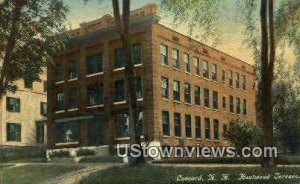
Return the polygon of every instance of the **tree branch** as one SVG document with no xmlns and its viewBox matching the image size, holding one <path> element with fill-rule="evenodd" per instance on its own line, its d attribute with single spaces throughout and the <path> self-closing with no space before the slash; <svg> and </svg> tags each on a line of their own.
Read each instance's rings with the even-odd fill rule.
<svg viewBox="0 0 300 184">
<path fill-rule="evenodd" d="M 123 28 L 120 15 L 119 6 L 119 1 L 117 0 L 112 0 L 113 10 L 114 17 L 116 26 L 118 27 L 118 31 L 119 29 L 121 36 L 123 33 Z"/>
</svg>

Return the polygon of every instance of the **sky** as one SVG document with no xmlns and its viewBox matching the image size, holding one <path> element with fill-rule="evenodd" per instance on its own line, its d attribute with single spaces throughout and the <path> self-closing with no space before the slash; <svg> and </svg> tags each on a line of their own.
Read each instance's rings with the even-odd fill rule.
<svg viewBox="0 0 300 184">
<path fill-rule="evenodd" d="M 233 20 L 225 16 L 223 23 L 220 28 L 221 37 L 221 42 L 214 47 L 226 53 L 244 61 L 250 64 L 253 64 L 252 54 L 252 50 L 246 47 L 243 43 L 242 27 L 237 24 L 232 24 Z M 101 17 L 106 14 L 112 14 L 111 0 L 91 0 L 87 3 L 84 3 L 84 0 L 65 0 L 66 5 L 69 6 L 69 12 L 67 17 L 68 21 L 68 25 L 72 28 L 77 28 L 81 22 L 85 22 L 100 18 Z M 187 34 L 186 32 L 187 28 L 183 25 L 175 28 L 172 24 L 172 17 L 168 17 L 162 16 L 160 23 L 177 31 L 183 34 Z M 131 0 L 131 10 L 133 10 L 144 6 L 149 3 L 157 3 L 157 0 Z M 288 49 L 286 54 L 288 62 L 294 62 L 295 58 L 292 49 Z M 198 40 L 199 41 L 210 46 L 211 46 L 211 43 Z M 234 1 L 228 1 L 232 4 L 229 4 L 229 9 L 233 5 Z"/>
</svg>

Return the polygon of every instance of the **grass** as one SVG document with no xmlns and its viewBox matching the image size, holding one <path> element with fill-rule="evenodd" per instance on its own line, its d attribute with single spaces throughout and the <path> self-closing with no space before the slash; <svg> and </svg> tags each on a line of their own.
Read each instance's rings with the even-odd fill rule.
<svg viewBox="0 0 300 184">
<path fill-rule="evenodd" d="M 45 163 L 47 162 L 45 158 L 30 158 L 26 159 L 21 159 L 8 161 L 2 162 L 5 163 Z"/>
<path fill-rule="evenodd" d="M 142 183 L 149 184 L 156 183 L 160 184 L 165 183 L 244 183 L 264 183 L 262 184 L 269 183 L 300 183 L 300 168 L 276 168 L 269 170 L 261 169 L 260 167 L 250 168 L 199 168 L 177 167 L 169 167 L 153 166 L 147 165 L 133 168 L 126 166 L 120 167 L 116 167 L 109 169 L 97 172 L 91 175 L 80 182 L 80 184 L 98 184 L 102 183 L 109 184 L 113 184 L 117 183 L 128 184 Z M 250 180 L 246 180 L 240 181 L 238 179 L 242 173 L 244 173 L 249 176 L 252 175 L 257 175 L 261 176 L 270 174 L 270 179 Z M 186 177 L 198 177 L 202 176 L 203 180 L 199 181 L 190 182 L 186 181 L 175 181 L 179 175 Z M 279 179 L 275 180 L 274 177 L 275 173 L 279 173 L 282 175 L 298 175 L 299 179 Z M 229 174 L 229 181 L 226 182 L 221 180 L 222 174 Z M 215 181 L 208 181 L 209 175 L 211 174 L 215 174 Z"/>
<path fill-rule="evenodd" d="M 55 177 L 65 173 L 77 170 L 82 168 L 84 168 L 80 166 L 56 165 L 23 165 L 25 166 L 13 167 L 9 168 L 5 169 L 5 168 L 1 171 L 0 172 L 0 183 L 3 184 L 40 184 Z"/>
<path fill-rule="evenodd" d="M 83 157 L 79 162 L 80 163 L 122 163 L 122 159 L 116 156 L 107 156 L 103 157 L 99 156 L 85 156 L 87 157 Z"/>
</svg>

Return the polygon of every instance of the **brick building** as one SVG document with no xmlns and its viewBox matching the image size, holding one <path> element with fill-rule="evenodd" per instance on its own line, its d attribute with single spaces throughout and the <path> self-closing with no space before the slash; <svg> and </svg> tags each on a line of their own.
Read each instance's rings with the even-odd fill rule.
<svg viewBox="0 0 300 184">
<path fill-rule="evenodd" d="M 156 6 L 151 4 L 131 12 L 132 25 L 131 29 L 132 37 L 133 58 L 135 63 L 138 104 L 140 111 L 140 121 L 143 126 L 143 140 L 150 141 L 158 141 L 163 145 L 184 145 L 191 146 L 196 144 L 205 145 L 224 145 L 222 133 L 229 121 L 236 118 L 246 119 L 254 122 L 256 118 L 255 105 L 254 70 L 251 65 L 172 30 L 160 24 Z M 71 31 L 73 37 L 70 42 L 70 47 L 55 58 L 55 66 L 48 69 L 48 147 L 55 148 L 106 145 L 114 145 L 118 143 L 125 143 L 129 141 L 127 115 L 128 103 L 126 99 L 124 62 L 121 58 L 122 52 L 122 45 L 115 27 L 113 17 L 106 15 L 101 18 L 90 22 L 80 24 L 80 28 Z"/>
</svg>

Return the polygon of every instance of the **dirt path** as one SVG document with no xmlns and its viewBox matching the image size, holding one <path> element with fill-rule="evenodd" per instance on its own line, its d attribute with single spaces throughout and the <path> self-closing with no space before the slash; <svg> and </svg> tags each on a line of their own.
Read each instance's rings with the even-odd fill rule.
<svg viewBox="0 0 300 184">
<path fill-rule="evenodd" d="M 48 181 L 47 184 L 79 184 L 80 181 L 84 178 L 95 172 L 112 167 L 118 166 L 122 166 L 124 164 L 116 163 L 108 163 L 106 164 L 88 165 L 88 166 L 80 170 L 74 171 L 58 177 L 53 179 L 52 181 Z"/>
</svg>

